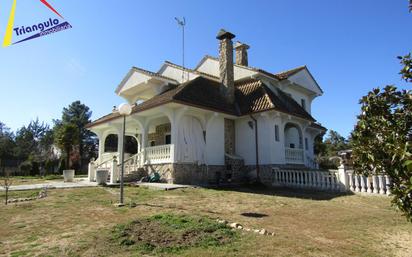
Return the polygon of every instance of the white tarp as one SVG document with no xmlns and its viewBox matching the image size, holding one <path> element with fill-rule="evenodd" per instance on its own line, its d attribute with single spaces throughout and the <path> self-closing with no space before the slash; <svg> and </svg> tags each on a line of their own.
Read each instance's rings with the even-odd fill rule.
<svg viewBox="0 0 412 257">
<path fill-rule="evenodd" d="M 205 164 L 205 147 L 206 147 L 204 138 L 203 131 L 200 121 L 193 117 L 189 116 L 183 116 L 181 121 L 178 125 L 178 140 L 176 149 L 177 151 L 177 157 L 178 161 L 183 162 L 197 162 L 200 164 Z"/>
</svg>

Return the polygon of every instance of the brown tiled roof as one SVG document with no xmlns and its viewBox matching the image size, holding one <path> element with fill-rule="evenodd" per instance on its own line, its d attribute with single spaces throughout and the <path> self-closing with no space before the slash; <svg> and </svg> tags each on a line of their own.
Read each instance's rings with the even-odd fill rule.
<svg viewBox="0 0 412 257">
<path fill-rule="evenodd" d="M 182 90 L 173 97 L 175 101 L 183 104 L 187 104 L 200 107 L 222 112 L 235 115 L 239 115 L 235 108 L 235 106 L 231 104 L 224 98 L 220 92 L 220 83 L 214 80 L 213 80 L 201 76 L 187 83 L 184 89 Z"/>
<path fill-rule="evenodd" d="M 279 80 L 283 80 L 286 79 L 291 76 L 304 69 L 306 69 L 306 66 L 301 66 L 299 67 L 285 71 L 274 74 Z"/>
<path fill-rule="evenodd" d="M 310 127 L 326 131 L 328 129 L 324 127 L 320 124 L 316 122 L 313 122 L 310 126 Z"/>
<path fill-rule="evenodd" d="M 167 103 L 174 102 L 233 115 L 240 116 L 268 110 L 275 110 L 303 118 L 311 121 L 315 121 L 312 116 L 308 113 L 297 103 L 289 96 L 279 89 L 275 89 L 273 93 L 261 80 L 253 79 L 244 80 L 236 83 L 235 95 L 236 99 L 236 104 L 231 104 L 220 94 L 220 83 L 214 80 L 201 76 L 196 78 L 178 86 L 170 85 L 170 89 L 162 93 L 151 98 L 140 104 L 133 106 L 132 113 L 135 113 L 159 106 Z M 117 113 L 111 113 L 99 119 L 88 125 L 90 127 L 121 116 Z"/>
<path fill-rule="evenodd" d="M 293 99 L 288 95 L 281 90 L 277 88 L 274 89 L 275 93 L 260 80 L 254 79 L 250 79 L 237 84 L 236 100 L 239 105 L 240 110 L 242 115 L 269 110 L 271 109 L 297 116 L 308 120 L 315 121 L 315 119 L 308 113 Z"/>
</svg>

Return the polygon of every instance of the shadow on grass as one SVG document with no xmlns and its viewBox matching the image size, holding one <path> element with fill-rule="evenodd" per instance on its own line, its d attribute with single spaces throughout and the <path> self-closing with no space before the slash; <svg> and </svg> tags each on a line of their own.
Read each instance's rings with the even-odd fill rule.
<svg viewBox="0 0 412 257">
<path fill-rule="evenodd" d="M 353 192 L 345 192 L 323 191 L 311 189 L 307 189 L 301 188 L 302 189 L 283 187 L 268 187 L 262 184 L 254 184 L 252 185 L 236 186 L 232 186 L 208 187 L 211 189 L 224 191 L 228 191 L 248 193 L 265 195 L 269 195 L 287 197 L 295 198 L 316 200 L 321 201 L 330 200 L 342 196 L 353 195 Z"/>
</svg>

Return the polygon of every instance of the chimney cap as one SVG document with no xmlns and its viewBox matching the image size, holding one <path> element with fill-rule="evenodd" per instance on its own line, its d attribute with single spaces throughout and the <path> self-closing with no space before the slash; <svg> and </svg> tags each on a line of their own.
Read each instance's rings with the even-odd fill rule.
<svg viewBox="0 0 412 257">
<path fill-rule="evenodd" d="M 234 44 L 235 49 L 239 48 L 243 48 L 248 49 L 250 48 L 250 46 L 246 44 L 239 41 L 236 41 L 235 46 Z"/>
<path fill-rule="evenodd" d="M 226 31 L 227 30 L 221 29 L 220 30 L 217 35 L 216 38 L 220 40 L 227 38 L 229 39 L 233 39 L 235 36 L 235 35 L 231 33 Z"/>
</svg>

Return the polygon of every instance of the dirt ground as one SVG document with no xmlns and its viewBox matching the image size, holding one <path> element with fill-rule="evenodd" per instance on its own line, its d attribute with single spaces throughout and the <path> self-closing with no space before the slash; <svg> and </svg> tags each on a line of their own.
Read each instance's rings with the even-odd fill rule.
<svg viewBox="0 0 412 257">
<path fill-rule="evenodd" d="M 263 236 L 249 231 L 240 231 L 238 237 L 230 244 L 193 247 L 177 252 L 153 253 L 145 256 L 157 255 L 164 256 L 344 256 L 412 256 L 412 224 L 406 222 L 405 218 L 391 207 L 389 197 L 378 196 L 338 195 L 321 192 L 302 192 L 283 189 L 238 188 L 224 189 L 181 189 L 170 191 L 162 191 L 143 188 L 128 187 L 125 191 L 126 199 L 126 207 L 119 208 L 112 205 L 118 200 L 118 189 L 110 188 L 87 188 L 56 190 L 50 190 L 48 198 L 0 207 L 0 256 L 140 256 L 142 254 L 120 244 L 110 244 L 108 240 L 115 226 L 158 214 L 169 213 L 179 215 L 200 216 L 212 219 L 224 219 L 252 229 L 265 229 L 270 232 L 275 232 L 275 236 Z"/>
</svg>

